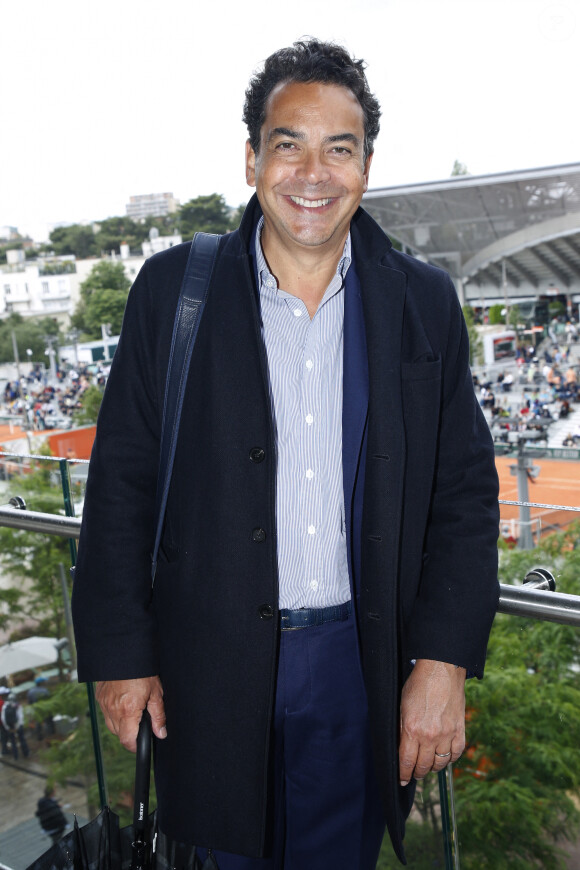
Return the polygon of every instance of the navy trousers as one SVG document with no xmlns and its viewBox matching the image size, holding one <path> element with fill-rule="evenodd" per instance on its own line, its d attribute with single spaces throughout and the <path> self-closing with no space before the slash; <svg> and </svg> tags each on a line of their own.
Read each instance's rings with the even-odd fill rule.
<svg viewBox="0 0 580 870">
<path fill-rule="evenodd" d="M 383 837 L 385 822 L 371 757 L 366 698 L 352 617 L 345 621 L 282 632 L 276 699 L 274 740 L 275 766 L 274 808 L 275 814 L 274 848 L 271 858 L 252 859 L 223 852 L 214 852 L 220 870 L 374 870 Z M 200 848 L 199 853 L 204 860 L 207 853 Z"/>
</svg>

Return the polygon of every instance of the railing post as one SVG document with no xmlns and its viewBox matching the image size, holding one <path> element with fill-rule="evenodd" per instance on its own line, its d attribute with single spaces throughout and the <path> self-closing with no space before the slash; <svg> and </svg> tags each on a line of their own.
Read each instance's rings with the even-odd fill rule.
<svg viewBox="0 0 580 870">
<path fill-rule="evenodd" d="M 100 805 L 103 808 L 108 804 L 104 765 L 98 724 L 96 699 L 94 686 L 93 682 L 87 682 L 86 685 L 95 761 L 98 784 Z M 68 517 L 75 517 L 74 504 L 71 494 L 70 476 L 68 463 L 66 459 L 61 459 L 59 463 L 65 511 Z M 69 539 L 71 558 L 71 564 L 73 568 L 76 564 L 77 552 L 76 539 Z"/>
</svg>

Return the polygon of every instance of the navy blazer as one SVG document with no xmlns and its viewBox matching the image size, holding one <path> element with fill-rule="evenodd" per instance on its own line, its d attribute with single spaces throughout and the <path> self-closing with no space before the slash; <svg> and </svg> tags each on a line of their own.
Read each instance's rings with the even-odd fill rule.
<svg viewBox="0 0 580 870">
<path fill-rule="evenodd" d="M 246 210 L 240 229 L 222 238 L 209 296 L 192 357 L 154 589 L 150 582 L 150 556 L 154 527 L 154 499 L 165 379 L 175 308 L 190 245 L 183 245 L 149 258 L 133 286 L 99 419 L 88 479 L 73 599 L 80 680 L 121 679 L 161 675 L 170 736 L 156 747 L 156 783 L 161 802 L 172 809 L 160 822 L 169 836 L 255 857 L 264 853 L 269 825 L 270 744 L 279 630 L 275 502 L 275 446 L 251 240 L 260 212 L 255 196 Z M 354 261 L 345 284 L 343 466 L 351 574 L 375 758 L 390 836 L 399 855 L 413 788 L 398 786 L 399 695 L 413 658 L 426 658 L 460 664 L 481 677 L 489 631 L 497 605 L 497 484 L 491 436 L 473 392 L 466 329 L 453 285 L 445 273 L 395 251 L 377 224 L 360 208 L 351 222 Z M 254 447 L 263 447 L 263 461 L 256 462 Z"/>
</svg>

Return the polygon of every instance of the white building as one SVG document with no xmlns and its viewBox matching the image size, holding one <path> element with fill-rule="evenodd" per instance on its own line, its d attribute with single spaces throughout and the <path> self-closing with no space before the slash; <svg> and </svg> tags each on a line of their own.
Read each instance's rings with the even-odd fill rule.
<svg viewBox="0 0 580 870">
<path fill-rule="evenodd" d="M 64 327 L 68 326 L 70 316 L 74 313 L 80 298 L 80 286 L 87 278 L 93 269 L 101 260 L 97 258 L 77 260 L 72 256 L 68 256 L 46 260 L 28 261 L 24 259 L 22 251 L 8 251 L 7 255 L 8 265 L 0 267 L 0 320 L 15 311 L 26 318 L 48 316 L 58 319 Z M 103 259 L 115 262 L 121 262 L 128 279 L 132 284 L 147 258 L 156 252 L 181 243 L 181 236 L 155 236 L 143 244 L 144 256 L 130 256 L 127 246 L 122 246 L 121 257 L 114 254 Z"/>
<path fill-rule="evenodd" d="M 70 270 L 74 267 L 74 258 L 48 263 L 44 261 L 28 262 L 19 257 L 9 257 L 10 264 L 0 270 L 0 317 L 16 312 L 25 317 L 38 316 L 52 316 L 64 321 L 73 310 L 78 300 L 78 284 L 76 272 Z"/>
<path fill-rule="evenodd" d="M 150 216 L 157 217 L 163 216 L 174 213 L 179 209 L 179 201 L 170 192 L 161 193 L 131 196 L 130 201 L 126 206 L 126 214 L 135 220 L 143 219 Z"/>
<path fill-rule="evenodd" d="M 154 227 L 150 229 L 149 240 L 142 243 L 143 257 L 148 258 L 154 254 L 174 246 L 182 243 L 182 236 L 178 234 L 167 236 L 160 236 L 158 229 Z"/>
</svg>

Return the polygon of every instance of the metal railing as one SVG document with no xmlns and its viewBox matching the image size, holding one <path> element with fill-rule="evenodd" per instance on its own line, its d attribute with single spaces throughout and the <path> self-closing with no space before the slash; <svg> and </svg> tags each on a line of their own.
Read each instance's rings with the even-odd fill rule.
<svg viewBox="0 0 580 870">
<path fill-rule="evenodd" d="M 580 596 L 556 592 L 556 583 L 552 574 L 547 568 L 537 567 L 528 572 L 521 585 L 500 584 L 499 613 L 542 620 L 572 626 L 580 627 Z M 80 534 L 81 520 L 72 516 L 63 516 L 27 510 L 24 500 L 18 496 L 10 499 L 8 504 L 0 506 L 0 526 L 63 537 L 70 539 L 73 565 L 76 560 L 76 542 Z M 459 870 L 458 837 L 454 803 L 454 787 L 452 765 L 438 774 L 446 870 Z M 106 803 L 105 773 L 97 721 L 96 706 L 93 684 L 86 684 L 93 737 L 93 744 L 99 790 L 102 806 Z"/>
<path fill-rule="evenodd" d="M 523 586 L 500 584 L 500 594 L 498 612 L 580 627 L 580 596 L 555 592 L 555 581 L 547 569 L 535 569 L 524 578 Z M 54 535 L 67 538 L 78 539 L 80 533 L 81 519 L 73 517 L 69 517 L 26 510 L 25 502 L 20 497 L 15 497 L 6 505 L 0 507 L 0 526 Z"/>
</svg>

